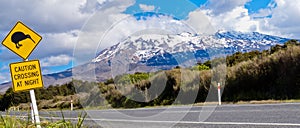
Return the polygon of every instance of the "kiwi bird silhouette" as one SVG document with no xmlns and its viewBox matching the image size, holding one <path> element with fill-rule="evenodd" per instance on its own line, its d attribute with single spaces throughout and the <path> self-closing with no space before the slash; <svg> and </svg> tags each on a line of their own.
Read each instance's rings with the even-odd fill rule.
<svg viewBox="0 0 300 128">
<path fill-rule="evenodd" d="M 19 48 L 23 45 L 19 43 L 21 42 L 20 41 L 24 40 L 28 38 L 35 43 L 35 42 L 28 33 L 26 36 L 23 32 L 17 31 L 19 32 L 15 32 L 11 37 L 11 41 L 16 44 L 16 48 L 20 49 Z"/>
</svg>

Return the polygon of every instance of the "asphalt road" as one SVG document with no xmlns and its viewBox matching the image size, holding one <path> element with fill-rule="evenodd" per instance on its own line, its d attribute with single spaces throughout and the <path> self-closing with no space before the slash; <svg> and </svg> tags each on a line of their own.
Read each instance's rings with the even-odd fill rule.
<svg viewBox="0 0 300 128">
<path fill-rule="evenodd" d="M 283 128 L 300 127 L 300 103 L 287 103 L 283 104 L 270 104 L 248 105 L 233 105 L 211 106 L 200 107 L 190 106 L 181 106 L 169 107 L 151 108 L 131 109 L 123 110 L 119 109 L 113 110 L 87 110 L 85 111 L 88 115 L 85 120 L 85 124 L 95 127 L 114 128 L 170 128 L 168 127 L 177 128 L 199 128 L 197 127 L 206 128 L 232 128 L 236 127 L 262 128 L 274 127 Z M 40 111 L 40 115 L 42 119 L 53 120 L 61 119 L 61 111 Z M 76 121 L 78 116 L 83 111 L 63 111 L 66 120 L 72 120 Z M 27 112 L 11 112 L 12 115 L 23 116 L 27 116 Z"/>
</svg>

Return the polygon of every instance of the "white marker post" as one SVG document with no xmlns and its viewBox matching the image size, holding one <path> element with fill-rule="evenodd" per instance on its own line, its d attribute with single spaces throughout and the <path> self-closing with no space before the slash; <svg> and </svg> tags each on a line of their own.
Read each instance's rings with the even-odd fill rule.
<svg viewBox="0 0 300 128">
<path fill-rule="evenodd" d="M 71 98 L 71 111 L 73 111 L 73 100 Z"/>
<path fill-rule="evenodd" d="M 221 87 L 219 82 L 218 84 L 218 102 L 220 106 L 221 104 Z"/>
</svg>

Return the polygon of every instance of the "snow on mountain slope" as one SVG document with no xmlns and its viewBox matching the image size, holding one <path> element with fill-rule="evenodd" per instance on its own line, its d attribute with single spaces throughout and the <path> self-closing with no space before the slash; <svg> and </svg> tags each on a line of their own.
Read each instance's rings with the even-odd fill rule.
<svg viewBox="0 0 300 128">
<path fill-rule="evenodd" d="M 92 60 L 92 62 L 111 61 L 117 55 L 122 51 L 130 51 L 130 54 L 127 54 L 129 59 L 130 63 L 145 63 L 148 65 L 157 65 L 158 63 L 162 63 L 158 65 L 177 65 L 173 62 L 175 58 L 171 56 L 176 56 L 176 54 L 181 53 L 192 52 L 198 60 L 204 59 L 209 59 L 209 56 L 206 50 L 209 48 L 217 48 L 224 49 L 227 54 L 231 54 L 239 51 L 244 52 L 255 50 L 263 50 L 267 49 L 271 46 L 278 44 L 282 44 L 289 39 L 279 37 L 261 34 L 256 32 L 246 33 L 236 32 L 232 31 L 230 32 L 218 32 L 214 35 L 207 36 L 199 35 L 188 33 L 183 33 L 175 35 L 166 35 L 148 34 L 137 36 L 128 37 L 127 39 L 109 48 L 103 50 L 96 58 Z M 165 60 L 168 59 L 171 63 L 165 62 L 160 62 Z M 151 61 L 157 61 L 155 62 L 149 62 Z"/>
</svg>

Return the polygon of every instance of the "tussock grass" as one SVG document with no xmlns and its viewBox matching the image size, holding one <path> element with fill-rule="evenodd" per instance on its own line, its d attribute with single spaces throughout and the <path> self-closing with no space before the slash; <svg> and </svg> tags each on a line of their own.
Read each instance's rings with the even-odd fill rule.
<svg viewBox="0 0 300 128">
<path fill-rule="evenodd" d="M 57 121 L 53 122 L 45 121 L 47 120 L 41 121 L 41 126 L 44 128 L 86 128 L 88 127 L 83 125 L 85 117 L 86 119 L 87 114 L 82 112 L 78 116 L 78 120 L 75 122 L 74 122 L 70 120 L 66 120 L 63 114 L 63 112 L 61 112 L 62 116 L 62 120 Z M 31 122 L 28 117 L 26 121 L 26 119 L 19 118 L 18 116 L 12 116 L 7 114 L 3 116 L 2 114 L 0 117 L 0 128 L 34 128 L 36 127 L 35 124 L 31 123 Z"/>
</svg>

